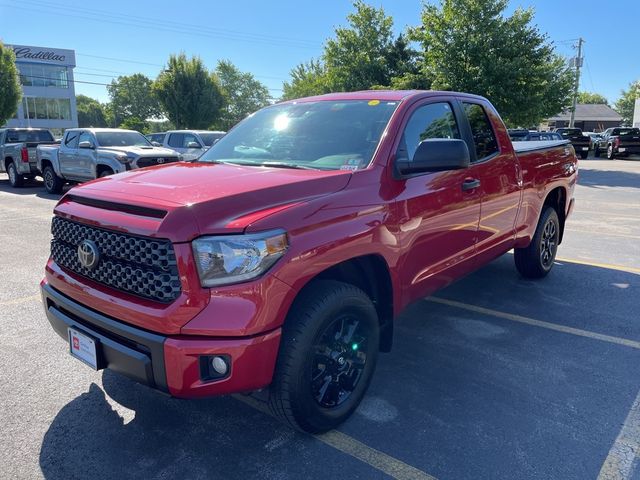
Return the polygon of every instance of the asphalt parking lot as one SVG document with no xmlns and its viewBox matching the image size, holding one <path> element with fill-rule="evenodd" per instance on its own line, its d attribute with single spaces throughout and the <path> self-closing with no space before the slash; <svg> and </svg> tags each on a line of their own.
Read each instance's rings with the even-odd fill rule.
<svg viewBox="0 0 640 480">
<path fill-rule="evenodd" d="M 5 175 L 0 175 L 0 328 L 0 478 L 250 478 L 283 479 L 317 478 L 486 479 L 640 479 L 640 469 L 635 468 L 640 448 L 640 158 L 610 161 L 589 159 L 581 162 L 576 208 L 569 222 L 553 273 L 544 281 L 527 281 L 517 275 L 510 253 L 470 276 L 408 309 L 398 321 L 393 353 L 382 355 L 368 395 L 357 413 L 336 432 L 314 437 L 293 432 L 262 412 L 259 403 L 247 397 L 227 397 L 201 401 L 184 401 L 167 398 L 107 371 L 94 372 L 69 356 L 64 342 L 48 327 L 38 296 L 38 286 L 48 254 L 50 213 L 58 197 L 46 194 L 40 183 L 18 190 L 11 189 Z"/>
</svg>

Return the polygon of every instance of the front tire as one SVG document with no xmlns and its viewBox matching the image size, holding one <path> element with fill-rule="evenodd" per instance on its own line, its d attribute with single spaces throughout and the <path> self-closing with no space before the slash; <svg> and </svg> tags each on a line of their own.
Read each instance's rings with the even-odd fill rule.
<svg viewBox="0 0 640 480">
<path fill-rule="evenodd" d="M 99 174 L 99 178 L 101 178 L 113 175 L 114 174 L 113 170 L 109 169 L 105 169 Z"/>
<path fill-rule="evenodd" d="M 7 166 L 7 172 L 9 180 L 10 185 L 14 188 L 21 188 L 24 184 L 24 176 L 18 173 L 17 168 L 14 162 L 10 161 Z"/>
<path fill-rule="evenodd" d="M 269 394 L 269 405 L 273 414 L 296 429 L 311 433 L 321 433 L 335 428 L 349 417 L 358 406 L 368 387 L 375 368 L 379 346 L 379 324 L 376 310 L 368 296 L 360 289 L 352 285 L 336 281 L 323 280 L 314 282 L 302 292 L 293 305 L 285 323 L 273 381 Z"/>
<path fill-rule="evenodd" d="M 594 150 L 594 156 L 595 158 L 599 158 L 600 156 L 600 152 L 599 148 L 595 147 Z"/>
<path fill-rule="evenodd" d="M 531 242 L 528 247 L 514 249 L 514 257 L 516 268 L 523 277 L 534 279 L 545 277 L 552 269 L 557 251 L 559 241 L 560 225 L 557 213 L 554 208 L 548 206 L 543 208 L 535 233 Z"/>
<path fill-rule="evenodd" d="M 64 181 L 57 175 L 51 165 L 44 166 L 42 177 L 43 175 L 44 184 L 46 191 L 51 194 L 59 194 L 62 190 L 64 185 Z"/>
</svg>

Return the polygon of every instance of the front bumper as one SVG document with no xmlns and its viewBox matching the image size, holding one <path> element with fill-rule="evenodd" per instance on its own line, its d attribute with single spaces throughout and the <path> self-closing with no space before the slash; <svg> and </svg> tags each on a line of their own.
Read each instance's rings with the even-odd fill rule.
<svg viewBox="0 0 640 480">
<path fill-rule="evenodd" d="M 41 294 L 47 317 L 56 333 L 66 340 L 68 328 L 72 327 L 95 339 L 97 344 L 98 368 L 109 368 L 138 382 L 180 398 L 196 398 L 255 390 L 266 386 L 271 382 L 280 341 L 281 332 L 279 328 L 265 334 L 236 338 L 217 338 L 179 335 L 165 336 L 126 324 L 116 319 L 99 313 L 73 300 L 55 289 L 45 279 L 41 285 Z M 201 355 L 228 355 L 231 359 L 231 371 L 225 379 L 214 381 L 203 381 L 200 376 L 200 359 Z"/>
</svg>

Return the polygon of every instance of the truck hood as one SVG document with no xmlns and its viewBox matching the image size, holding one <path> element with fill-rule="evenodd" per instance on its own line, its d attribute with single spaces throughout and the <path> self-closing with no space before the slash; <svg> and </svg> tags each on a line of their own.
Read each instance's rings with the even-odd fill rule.
<svg viewBox="0 0 640 480">
<path fill-rule="evenodd" d="M 169 238 L 176 242 L 185 242 L 200 235 L 239 232 L 243 231 L 249 224 L 275 212 L 308 200 L 336 192 L 346 187 L 351 177 L 350 171 L 319 171 L 219 164 L 191 163 L 177 163 L 140 170 L 136 170 L 98 179 L 74 188 L 61 201 L 55 211 L 67 216 L 74 216 L 83 221 L 133 233 Z M 134 220 L 127 214 L 114 217 L 113 210 L 126 211 L 125 205 L 132 206 L 141 212 L 154 210 L 161 220 L 143 222 Z M 109 212 L 87 211 L 80 208 L 73 208 L 72 203 L 87 203 L 83 198 L 97 204 L 111 205 Z M 137 228 L 146 224 L 146 229 Z"/>
<path fill-rule="evenodd" d="M 142 157 L 152 157 L 165 156 L 176 157 L 179 155 L 174 151 L 166 148 L 158 147 L 146 147 L 126 146 L 120 147 L 111 146 L 107 147 L 99 147 L 101 151 L 105 151 L 123 154 L 132 153 L 137 156 Z"/>
</svg>

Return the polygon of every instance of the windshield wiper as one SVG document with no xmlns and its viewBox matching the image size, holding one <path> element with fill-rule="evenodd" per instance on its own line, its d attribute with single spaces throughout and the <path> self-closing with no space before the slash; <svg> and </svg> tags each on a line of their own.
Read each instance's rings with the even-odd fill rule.
<svg viewBox="0 0 640 480">
<path fill-rule="evenodd" d="M 284 162 L 262 162 L 261 165 L 263 166 L 277 168 L 289 168 L 293 169 L 314 170 L 318 170 L 320 169 L 309 166 L 298 164 L 291 164 Z"/>
</svg>

